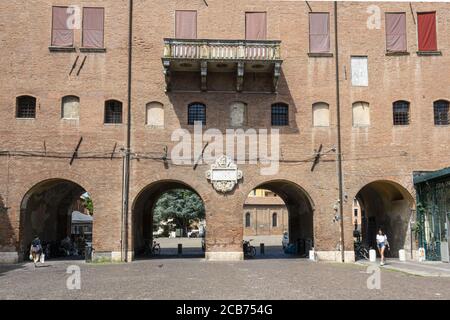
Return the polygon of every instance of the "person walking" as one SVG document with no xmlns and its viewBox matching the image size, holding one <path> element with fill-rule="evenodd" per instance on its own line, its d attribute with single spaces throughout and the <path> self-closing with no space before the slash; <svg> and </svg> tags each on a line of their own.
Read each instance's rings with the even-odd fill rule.
<svg viewBox="0 0 450 320">
<path fill-rule="evenodd" d="M 384 254 L 385 250 L 388 245 L 387 237 L 386 235 L 381 228 L 380 228 L 376 237 L 377 247 L 380 254 L 381 260 L 380 265 L 382 265 L 382 267 L 385 263 L 385 259 Z"/>
<path fill-rule="evenodd" d="M 40 257 L 42 253 L 42 245 L 40 240 L 38 236 L 35 236 L 34 240 L 32 241 L 30 250 L 30 254 L 34 263 L 35 268 L 36 266 L 37 262 L 40 261 Z"/>
</svg>

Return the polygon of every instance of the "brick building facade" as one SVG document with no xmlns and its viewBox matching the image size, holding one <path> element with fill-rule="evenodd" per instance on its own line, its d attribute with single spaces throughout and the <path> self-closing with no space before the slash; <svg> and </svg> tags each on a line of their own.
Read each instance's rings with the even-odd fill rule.
<svg viewBox="0 0 450 320">
<path fill-rule="evenodd" d="M 45 225 L 57 239 L 59 220 L 65 219 L 71 202 L 87 190 L 94 201 L 93 244 L 96 258 L 118 260 L 131 259 L 151 233 L 151 209 L 158 196 L 165 190 L 181 187 L 193 189 L 204 201 L 207 221 L 206 258 L 213 260 L 242 260 L 243 208 L 247 195 L 257 187 L 276 192 L 287 205 L 292 238 L 312 239 L 319 260 L 341 260 L 340 245 L 343 241 L 346 261 L 353 261 L 353 199 L 357 198 L 366 215 L 363 219 L 363 238 L 369 244 L 376 228 L 382 226 L 390 236 L 393 252 L 402 247 L 412 254 L 415 243 L 410 239 L 409 224 L 415 208 L 412 172 L 434 170 L 450 165 L 448 113 L 450 58 L 450 5 L 446 3 L 393 3 L 337 2 L 338 49 L 335 40 L 335 15 L 333 2 L 321 2 L 233 0 L 134 1 L 131 40 L 129 36 L 129 0 L 70 0 L 48 1 L 29 0 L 0 3 L 1 78 L 0 84 L 0 261 L 16 261 L 22 259 L 34 231 L 33 218 L 39 213 L 49 217 Z M 170 138 L 176 129 L 194 130 L 190 120 L 206 120 L 204 130 L 215 128 L 223 132 L 228 128 L 280 129 L 280 166 L 277 175 L 262 176 L 259 169 L 266 164 L 237 164 L 244 176 L 233 191 L 224 195 L 214 190 L 204 175 L 210 163 L 175 165 L 169 155 L 177 143 Z M 65 11 L 53 7 L 79 6 L 82 20 L 74 31 L 61 21 Z M 342 139 L 342 193 L 339 187 L 338 132 Z M 129 194 L 127 188 L 126 159 L 128 140 L 130 148 Z M 343 208 L 343 240 L 341 235 L 340 194 Z M 337 109 L 337 83 L 339 87 L 340 113 Z M 195 36 L 196 42 L 182 39 Z M 388 18 L 387 13 L 403 13 Z M 133 50 L 129 59 L 129 39 Z M 127 79 L 131 62 L 131 82 Z"/>
</svg>

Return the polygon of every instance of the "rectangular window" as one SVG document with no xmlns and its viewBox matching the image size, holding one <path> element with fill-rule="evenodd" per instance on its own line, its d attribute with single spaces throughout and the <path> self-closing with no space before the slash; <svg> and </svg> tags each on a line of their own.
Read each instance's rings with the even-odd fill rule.
<svg viewBox="0 0 450 320">
<path fill-rule="evenodd" d="M 175 13 L 175 37 L 178 39 L 197 39 L 197 12 L 193 11 L 177 10 Z"/>
<path fill-rule="evenodd" d="M 351 65 L 352 85 L 355 86 L 368 86 L 368 58 L 366 57 L 351 57 Z"/>
<path fill-rule="evenodd" d="M 278 103 L 273 105 L 272 104 L 271 118 L 271 122 L 272 126 L 288 126 L 289 124 L 289 110 L 288 105 Z"/>
<path fill-rule="evenodd" d="M 104 48 L 104 8 L 83 8 L 83 37 L 82 46 L 86 48 Z"/>
<path fill-rule="evenodd" d="M 310 48 L 310 53 L 326 53 L 330 52 L 330 43 L 329 20 L 329 13 L 309 13 L 309 28 L 310 34 L 309 38 Z"/>
<path fill-rule="evenodd" d="M 266 40 L 267 34 L 267 21 L 266 12 L 246 12 L 246 40 Z"/>
<path fill-rule="evenodd" d="M 69 23 L 70 13 L 68 13 L 68 7 L 52 7 L 52 36 L 51 45 L 57 47 L 73 47 L 74 42 L 73 29 L 70 29 Z"/>
<path fill-rule="evenodd" d="M 406 29 L 406 13 L 386 13 L 386 48 L 387 52 L 407 52 Z"/>
<path fill-rule="evenodd" d="M 418 43 L 419 51 L 437 51 L 437 45 L 436 22 L 436 12 L 428 12 L 426 13 L 417 13 L 418 19 Z"/>
</svg>

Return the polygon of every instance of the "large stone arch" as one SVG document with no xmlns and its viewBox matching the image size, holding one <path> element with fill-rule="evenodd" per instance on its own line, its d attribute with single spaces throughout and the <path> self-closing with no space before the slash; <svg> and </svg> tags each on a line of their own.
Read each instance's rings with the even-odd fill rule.
<svg viewBox="0 0 450 320">
<path fill-rule="evenodd" d="M 29 245 L 34 236 L 38 235 L 42 241 L 49 242 L 57 242 L 71 235 L 71 213 L 74 211 L 77 200 L 89 190 L 77 182 L 64 178 L 50 178 L 38 182 L 34 181 L 34 185 L 28 184 L 29 189 L 24 194 L 19 204 L 20 215 L 18 247 L 19 257 L 23 259 L 28 250 Z"/>
<path fill-rule="evenodd" d="M 245 196 L 242 205 L 244 205 L 245 200 L 251 191 L 255 189 L 266 189 L 271 191 L 278 195 L 284 202 L 288 210 L 289 242 L 298 245 L 300 254 L 306 256 L 310 249 L 314 248 L 314 237 L 315 233 L 314 226 L 314 216 L 315 204 L 309 192 L 297 183 L 285 178 L 278 179 L 258 179 L 247 184 L 246 188 L 242 188 Z M 241 228 L 244 228 L 243 223 Z"/>
<path fill-rule="evenodd" d="M 186 189 L 196 193 L 203 202 L 206 208 L 205 195 L 191 184 L 187 182 L 177 179 L 163 179 L 161 180 L 153 181 L 141 189 L 136 195 L 133 200 L 131 208 L 131 246 L 128 250 L 132 251 L 132 256 L 139 254 L 139 252 L 143 250 L 145 245 L 152 241 L 153 237 L 152 230 L 152 219 L 154 206 L 161 195 L 168 191 L 176 189 Z"/>
<path fill-rule="evenodd" d="M 357 191 L 355 197 L 361 209 L 361 230 L 362 242 L 369 247 L 376 248 L 376 232 L 380 227 L 387 235 L 391 250 L 389 254 L 393 257 L 398 257 L 398 250 L 405 249 L 407 254 L 411 254 L 414 246 L 412 242 L 410 224 L 415 211 L 415 201 L 413 196 L 406 187 L 399 182 L 388 179 L 382 179 L 367 182 Z"/>
</svg>

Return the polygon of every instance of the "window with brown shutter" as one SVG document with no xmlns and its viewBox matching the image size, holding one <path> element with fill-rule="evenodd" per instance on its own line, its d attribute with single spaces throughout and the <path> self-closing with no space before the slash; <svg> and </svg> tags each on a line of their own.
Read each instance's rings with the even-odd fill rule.
<svg viewBox="0 0 450 320">
<path fill-rule="evenodd" d="M 68 13 L 68 7 L 52 7 L 52 36 L 51 45 L 55 47 L 73 47 L 74 43 L 73 29 L 70 29 L 68 22 L 70 17 L 70 13 Z"/>
<path fill-rule="evenodd" d="M 329 18 L 329 13 L 309 13 L 309 25 L 310 35 L 309 39 L 310 45 L 310 53 L 330 53 L 330 41 Z"/>
<path fill-rule="evenodd" d="M 83 35 L 82 46 L 86 48 L 104 48 L 104 8 L 83 8 Z"/>
<path fill-rule="evenodd" d="M 386 48 L 387 52 L 407 52 L 406 23 L 406 13 L 386 13 Z"/>
<path fill-rule="evenodd" d="M 267 34 L 267 21 L 266 12 L 246 12 L 246 40 L 266 40 Z"/>
<path fill-rule="evenodd" d="M 197 11 L 177 10 L 175 13 L 175 37 L 178 39 L 197 39 Z"/>
<path fill-rule="evenodd" d="M 418 42 L 419 51 L 437 51 L 437 45 L 436 22 L 436 12 L 427 12 L 425 13 L 418 13 L 418 20 L 417 18 L 418 26 Z"/>
</svg>

